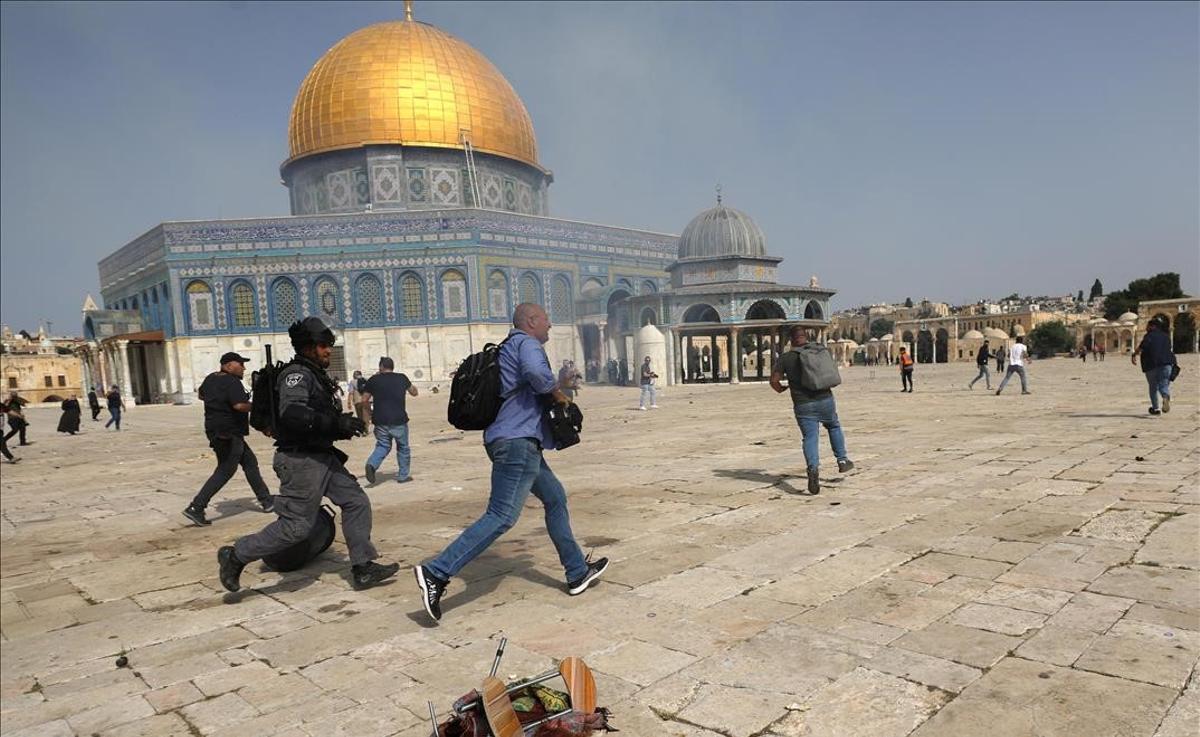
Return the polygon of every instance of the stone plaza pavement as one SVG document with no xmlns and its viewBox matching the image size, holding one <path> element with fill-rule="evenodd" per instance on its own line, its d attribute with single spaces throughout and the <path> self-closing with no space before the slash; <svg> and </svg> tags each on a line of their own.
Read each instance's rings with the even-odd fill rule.
<svg viewBox="0 0 1200 737">
<path fill-rule="evenodd" d="M 414 484 L 396 485 L 392 459 L 373 489 L 375 538 L 384 558 L 405 564 L 396 582 L 361 593 L 350 588 L 342 540 L 306 571 L 281 575 L 250 565 L 240 594 L 226 595 L 216 579 L 215 548 L 266 523 L 240 473 L 215 501 L 212 527 L 190 527 L 179 513 L 212 468 L 196 407 L 133 407 L 120 434 L 85 420 L 83 436 L 56 436 L 57 410 L 32 409 L 31 445 L 2 474 L 1 730 L 12 737 L 173 735 L 428 736 L 427 698 L 444 714 L 455 698 L 482 681 L 501 635 L 509 641 L 500 676 L 530 676 L 568 655 L 582 655 L 596 672 L 600 703 L 612 708 L 614 724 L 631 737 L 736 735 L 1186 737 L 1200 728 L 1200 449 L 1200 363 L 1186 355 L 1171 414 L 1149 417 L 1143 375 L 1123 359 L 1103 363 L 1056 359 L 1031 366 L 1031 396 L 966 389 L 972 365 L 918 366 L 915 394 L 901 394 L 893 367 L 847 369 L 837 397 L 856 471 L 840 479 L 823 438 L 825 490 L 816 497 L 804 493 L 803 462 L 789 401 L 761 385 L 666 388 L 658 411 L 638 412 L 636 389 L 584 388 L 584 443 L 549 458 L 570 494 L 574 528 L 583 547 L 614 562 L 601 582 L 580 597 L 568 597 L 535 500 L 520 523 L 450 585 L 440 627 L 426 622 L 409 566 L 435 553 L 483 510 L 489 469 L 476 433 L 465 436 L 445 425 L 445 393 L 411 400 Z M 344 442 L 359 473 L 373 441 Z M 267 442 L 252 440 L 273 487 Z"/>
</svg>

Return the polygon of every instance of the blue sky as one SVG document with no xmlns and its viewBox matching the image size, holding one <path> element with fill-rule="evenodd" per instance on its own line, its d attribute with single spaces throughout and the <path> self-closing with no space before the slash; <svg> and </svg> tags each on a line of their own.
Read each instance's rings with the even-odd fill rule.
<svg viewBox="0 0 1200 737">
<path fill-rule="evenodd" d="M 488 56 L 516 88 L 533 117 L 543 165 L 553 170 L 552 216 L 677 233 L 713 200 L 719 180 L 728 204 L 748 212 L 762 226 L 785 281 L 805 283 L 812 273 L 839 292 L 835 305 L 925 297 L 956 302 L 1009 294 L 1085 292 L 1097 276 L 1111 289 L 1156 271 L 1181 271 L 1186 292 L 1200 292 L 1200 14 L 1197 3 L 600 3 L 416 2 L 416 16 L 464 39 Z M 56 332 L 78 333 L 84 293 L 98 294 L 96 261 L 162 220 L 287 215 L 287 191 L 277 182 L 292 97 L 311 64 L 333 43 L 359 27 L 403 15 L 402 3 L 4 3 L 0 8 L 0 319 L 17 330 L 50 318 Z"/>
</svg>

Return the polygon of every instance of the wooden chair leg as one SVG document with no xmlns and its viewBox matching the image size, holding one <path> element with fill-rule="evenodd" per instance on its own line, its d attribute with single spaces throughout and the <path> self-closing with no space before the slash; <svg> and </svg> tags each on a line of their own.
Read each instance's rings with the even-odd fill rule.
<svg viewBox="0 0 1200 737">
<path fill-rule="evenodd" d="M 501 680 L 492 675 L 484 679 L 481 689 L 483 708 L 487 723 L 495 737 L 519 737 L 523 736 L 523 731 L 504 684 Z"/>
<path fill-rule="evenodd" d="M 559 672 L 566 684 L 572 709 L 583 714 L 590 714 L 594 712 L 596 707 L 596 687 L 594 678 L 590 670 L 581 658 L 575 657 L 568 657 L 560 663 Z"/>
</svg>

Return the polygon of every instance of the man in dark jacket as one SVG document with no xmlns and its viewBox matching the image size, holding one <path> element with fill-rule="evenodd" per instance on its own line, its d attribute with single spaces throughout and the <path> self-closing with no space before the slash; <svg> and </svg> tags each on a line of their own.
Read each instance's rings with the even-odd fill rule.
<svg viewBox="0 0 1200 737">
<path fill-rule="evenodd" d="M 239 577 L 246 564 L 287 549 L 307 539 L 313 528 L 324 496 L 341 509 L 343 532 L 352 565 L 352 584 L 357 590 L 370 587 L 393 576 L 400 566 L 394 563 L 382 565 L 373 562 L 379 556 L 371 541 L 372 515 L 370 500 L 357 481 L 345 468 L 346 454 L 334 447 L 335 440 L 347 440 L 362 432 L 366 425 L 352 414 L 340 412 L 339 386 L 327 373 L 336 336 L 319 318 L 309 317 L 291 324 L 289 335 L 296 352 L 295 359 L 280 371 L 274 433 L 276 449 L 273 467 L 281 483 L 274 507 L 278 518 L 257 533 L 238 539 L 234 545 L 221 547 L 218 552 L 219 577 L 223 587 L 232 592 L 240 589 Z"/>
<path fill-rule="evenodd" d="M 1172 369 L 1176 362 L 1163 321 L 1158 317 L 1154 317 L 1148 324 L 1146 333 L 1138 347 L 1131 357 L 1131 363 L 1137 364 L 1140 357 L 1141 368 L 1147 380 L 1151 405 L 1148 412 L 1152 415 L 1170 412 L 1170 386 Z M 1159 407 L 1159 394 L 1163 397 L 1161 413 Z"/>
<path fill-rule="evenodd" d="M 272 512 L 274 503 L 260 472 L 257 458 L 245 439 L 249 431 L 248 417 L 251 409 L 250 396 L 242 382 L 247 358 L 230 351 L 220 358 L 220 371 L 209 374 L 199 387 L 198 396 L 204 403 L 204 425 L 209 444 L 216 454 L 217 467 L 182 514 L 197 525 L 209 525 L 205 510 L 211 500 L 233 476 L 240 465 L 263 511 Z"/>
<path fill-rule="evenodd" d="M 96 387 L 93 387 L 87 394 L 89 406 L 93 421 L 98 421 L 98 418 L 101 411 L 101 406 L 99 402 L 98 395 Z"/>
<path fill-rule="evenodd" d="M 977 376 L 969 383 L 968 388 L 971 390 L 980 377 L 985 379 L 986 388 L 990 391 L 990 376 L 988 368 L 989 362 L 991 355 L 989 348 L 989 342 L 985 340 L 977 354 L 976 360 L 978 371 Z"/>
</svg>

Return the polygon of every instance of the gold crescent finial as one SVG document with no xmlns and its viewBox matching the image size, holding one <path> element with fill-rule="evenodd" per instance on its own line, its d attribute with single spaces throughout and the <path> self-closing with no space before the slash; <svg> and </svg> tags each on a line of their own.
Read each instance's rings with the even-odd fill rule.
<svg viewBox="0 0 1200 737">
<path fill-rule="evenodd" d="M 404 0 L 405 21 L 413 21 L 413 14 L 412 10 L 413 0 Z"/>
</svg>

